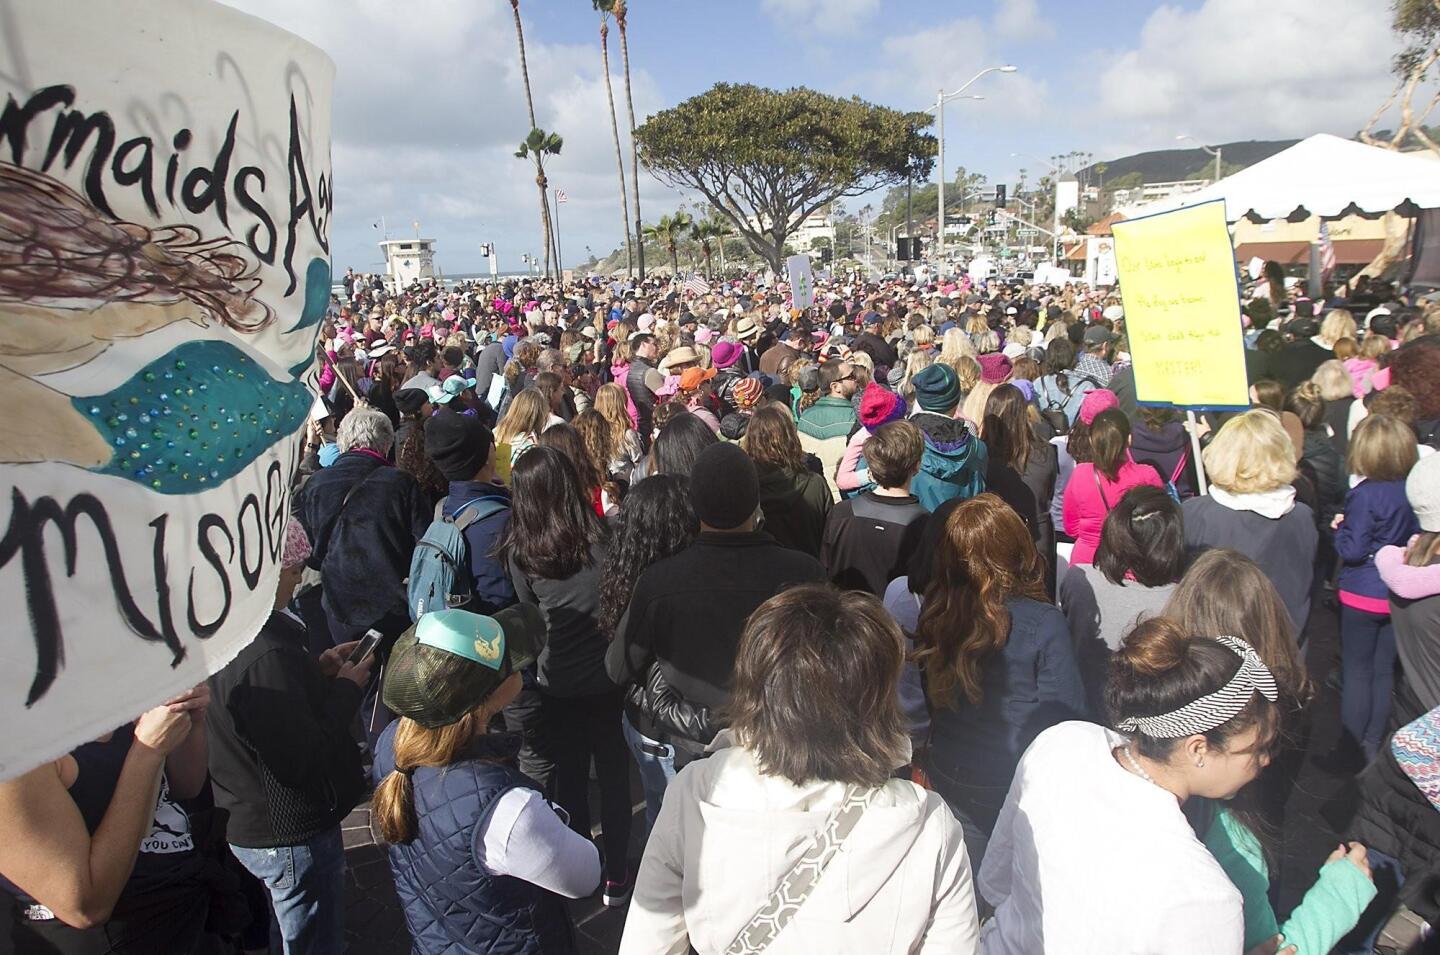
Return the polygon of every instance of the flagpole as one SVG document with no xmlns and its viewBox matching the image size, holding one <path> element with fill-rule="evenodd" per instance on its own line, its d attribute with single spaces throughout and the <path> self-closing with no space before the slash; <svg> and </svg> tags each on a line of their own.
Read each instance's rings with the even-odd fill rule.
<svg viewBox="0 0 1440 955">
<path fill-rule="evenodd" d="M 558 196 L 559 189 L 554 191 L 557 193 L 554 204 L 555 212 L 554 218 L 555 228 L 555 240 L 557 264 L 557 280 L 563 284 L 563 261 L 561 247 L 559 213 L 559 207 L 561 203 Z"/>
</svg>

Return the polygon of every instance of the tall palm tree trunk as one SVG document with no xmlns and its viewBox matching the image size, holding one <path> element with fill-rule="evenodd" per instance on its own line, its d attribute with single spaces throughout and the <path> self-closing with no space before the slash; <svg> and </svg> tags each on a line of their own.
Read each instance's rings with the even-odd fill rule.
<svg viewBox="0 0 1440 955">
<path fill-rule="evenodd" d="M 638 151 L 635 141 L 635 133 L 636 127 L 628 50 L 627 18 L 628 14 L 626 0 L 617 0 L 614 13 L 620 36 L 631 147 L 632 184 L 634 191 L 634 228 L 638 246 L 638 277 L 643 280 L 645 271 L 644 247 L 641 221 L 642 217 L 640 202 L 640 181 L 638 171 Z"/>
<path fill-rule="evenodd" d="M 541 159 L 537 156 L 535 160 L 537 185 L 540 203 L 542 228 L 545 241 L 545 275 L 549 277 L 551 270 L 552 227 L 545 185 L 546 180 Z M 537 127 L 529 77 L 522 23 L 519 8 L 519 0 L 510 0 L 512 9 L 517 37 L 527 108 L 532 130 Z"/>
<path fill-rule="evenodd" d="M 600 32 L 602 55 L 602 62 L 615 150 L 622 203 L 622 232 L 626 238 L 627 270 L 633 276 L 634 268 L 634 254 L 629 211 L 629 204 L 622 151 L 618 131 L 618 125 L 608 61 L 608 20 L 602 15 Z"/>
</svg>

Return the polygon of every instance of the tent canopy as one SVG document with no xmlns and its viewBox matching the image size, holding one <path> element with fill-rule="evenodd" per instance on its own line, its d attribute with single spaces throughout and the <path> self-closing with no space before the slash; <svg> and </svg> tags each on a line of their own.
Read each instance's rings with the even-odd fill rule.
<svg viewBox="0 0 1440 955">
<path fill-rule="evenodd" d="M 1423 209 L 1440 208 L 1440 163 L 1415 154 L 1400 153 L 1325 134 L 1316 134 L 1279 153 L 1203 189 L 1157 202 L 1144 210 L 1145 214 L 1172 210 L 1218 199 L 1225 200 L 1227 218 L 1232 222 L 1246 216 L 1256 221 L 1305 218 L 1311 215 L 1333 218 L 1355 213 L 1372 216 L 1392 212 L 1413 216 Z"/>
</svg>

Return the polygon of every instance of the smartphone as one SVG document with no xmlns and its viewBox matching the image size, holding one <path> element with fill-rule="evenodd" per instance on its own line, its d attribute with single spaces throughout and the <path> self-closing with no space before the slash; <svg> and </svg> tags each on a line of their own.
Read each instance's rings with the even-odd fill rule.
<svg viewBox="0 0 1440 955">
<path fill-rule="evenodd" d="M 384 635 L 371 628 L 357 644 L 346 661 L 347 665 L 356 665 L 375 652 Z"/>
</svg>

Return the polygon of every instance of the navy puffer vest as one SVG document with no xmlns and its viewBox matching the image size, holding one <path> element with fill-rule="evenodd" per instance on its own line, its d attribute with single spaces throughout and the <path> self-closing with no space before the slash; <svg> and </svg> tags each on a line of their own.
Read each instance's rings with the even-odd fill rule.
<svg viewBox="0 0 1440 955">
<path fill-rule="evenodd" d="M 415 952 L 425 955 L 459 955 L 473 953 L 488 955 L 569 955 L 575 951 L 573 928 L 561 897 L 515 877 L 489 875 L 474 857 L 475 829 L 505 791 L 516 787 L 535 788 L 534 783 L 516 769 L 482 759 L 469 759 L 442 769 L 423 767 L 413 771 L 412 788 L 419 833 L 411 843 L 387 847 L 397 893 L 402 903 Z M 378 741 L 375 767 L 378 781 L 394 769 L 393 738 L 398 721 L 388 726 Z"/>
</svg>

